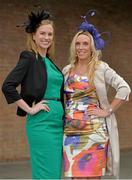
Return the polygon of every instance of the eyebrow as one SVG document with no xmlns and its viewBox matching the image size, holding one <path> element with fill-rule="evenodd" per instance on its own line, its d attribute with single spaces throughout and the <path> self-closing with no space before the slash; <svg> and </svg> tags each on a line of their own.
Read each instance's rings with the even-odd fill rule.
<svg viewBox="0 0 132 180">
<path fill-rule="evenodd" d="M 87 41 L 83 41 L 83 43 L 90 43 Z M 76 41 L 76 43 L 80 43 L 80 41 Z"/>
<path fill-rule="evenodd" d="M 53 31 L 50 31 L 40 30 L 40 32 L 51 33 L 53 33 Z"/>
</svg>

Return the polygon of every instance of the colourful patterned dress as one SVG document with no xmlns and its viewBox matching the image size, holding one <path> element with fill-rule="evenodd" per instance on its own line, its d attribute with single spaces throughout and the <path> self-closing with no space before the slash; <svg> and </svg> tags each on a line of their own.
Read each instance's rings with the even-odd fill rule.
<svg viewBox="0 0 132 180">
<path fill-rule="evenodd" d="M 105 175 L 108 140 L 109 140 L 108 135 L 107 127 L 106 126 L 105 119 L 93 116 L 88 116 L 88 110 L 100 107 L 99 106 L 99 102 L 96 93 L 95 87 L 91 87 L 88 80 L 87 76 L 81 76 L 75 73 L 71 73 L 65 83 L 66 105 L 64 135 L 64 142 L 63 140 L 64 150 L 63 154 L 64 158 L 64 173 L 66 177 L 90 177 L 101 176 Z"/>
</svg>

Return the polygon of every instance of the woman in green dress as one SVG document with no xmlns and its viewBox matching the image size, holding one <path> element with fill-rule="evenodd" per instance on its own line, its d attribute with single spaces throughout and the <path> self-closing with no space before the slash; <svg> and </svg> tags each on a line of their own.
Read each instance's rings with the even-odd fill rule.
<svg viewBox="0 0 132 180">
<path fill-rule="evenodd" d="M 61 179 L 62 155 L 62 145 L 63 125 L 63 121 L 62 119 L 64 111 L 63 110 L 63 76 L 61 72 L 56 65 L 52 62 L 51 58 L 53 58 L 54 38 L 54 30 L 53 23 L 48 12 L 42 11 L 35 14 L 33 11 L 29 17 L 29 21 L 26 27 L 26 31 L 28 34 L 28 50 L 24 51 L 20 54 L 20 59 L 16 66 L 10 73 L 5 80 L 2 87 L 2 90 L 9 104 L 15 102 L 18 106 L 17 114 L 20 116 L 25 116 L 27 113 L 26 130 L 27 136 L 29 144 L 31 160 L 32 168 L 32 179 Z M 19 93 L 16 89 L 17 85 L 21 85 L 21 92 Z"/>
</svg>

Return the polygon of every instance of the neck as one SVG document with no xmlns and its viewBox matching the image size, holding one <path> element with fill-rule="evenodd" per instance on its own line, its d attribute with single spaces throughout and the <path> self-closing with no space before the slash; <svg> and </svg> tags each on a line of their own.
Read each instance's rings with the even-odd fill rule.
<svg viewBox="0 0 132 180">
<path fill-rule="evenodd" d="M 77 61 L 78 66 L 86 66 L 87 67 L 91 59 L 90 58 L 88 59 L 78 59 L 78 63 Z"/>
<path fill-rule="evenodd" d="M 90 60 L 91 61 L 90 57 L 88 60 L 88 58 L 86 59 L 78 59 L 77 64 L 76 62 L 75 66 L 73 70 L 74 71 L 80 74 L 81 75 L 85 75 L 88 73 L 89 65 Z"/>
<path fill-rule="evenodd" d="M 47 53 L 47 49 L 39 49 L 38 47 L 38 50 L 39 54 L 43 57 L 45 57 Z"/>
</svg>

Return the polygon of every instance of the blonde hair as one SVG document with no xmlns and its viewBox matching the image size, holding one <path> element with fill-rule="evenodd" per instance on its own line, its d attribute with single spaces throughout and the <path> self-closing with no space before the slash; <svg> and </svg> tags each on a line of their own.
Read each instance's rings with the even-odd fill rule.
<svg viewBox="0 0 132 180">
<path fill-rule="evenodd" d="M 91 53 L 92 51 L 90 62 L 88 58 L 88 78 L 91 85 L 94 85 L 94 74 L 96 66 L 97 65 L 102 61 L 100 61 L 102 56 L 101 50 L 96 50 L 95 48 L 94 41 L 92 36 L 89 32 L 85 31 L 79 31 L 73 38 L 72 43 L 71 41 L 70 52 L 69 60 L 73 68 L 74 68 L 77 63 L 78 59 L 77 59 L 75 46 L 76 42 L 78 36 L 82 34 L 85 35 L 86 35 L 90 38 L 91 46 Z"/>
<path fill-rule="evenodd" d="M 33 51 L 37 54 L 38 54 L 37 47 L 35 41 L 33 39 L 33 33 L 28 33 L 27 38 L 27 48 L 29 51 Z M 51 45 L 48 49 L 47 52 L 48 57 L 52 59 L 54 59 L 55 54 L 54 56 L 55 41 L 55 34 L 53 31 L 53 41 Z M 52 25 L 52 26 L 54 30 L 54 26 L 53 21 L 49 20 L 42 20 L 40 26 L 39 24 L 39 28 L 41 25 L 48 25 L 48 24 Z"/>
</svg>

